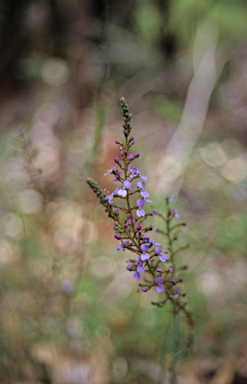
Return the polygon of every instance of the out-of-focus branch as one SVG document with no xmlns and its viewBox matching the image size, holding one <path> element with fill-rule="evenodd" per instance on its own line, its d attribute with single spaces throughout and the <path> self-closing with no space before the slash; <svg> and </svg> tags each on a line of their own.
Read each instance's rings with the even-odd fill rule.
<svg viewBox="0 0 247 384">
<path fill-rule="evenodd" d="M 159 187 L 164 189 L 164 184 L 178 178 L 186 167 L 188 159 L 194 147 L 202 132 L 212 92 L 223 67 L 225 61 L 222 57 L 216 69 L 216 57 L 218 38 L 218 28 L 214 25 L 205 23 L 198 26 L 196 37 L 193 49 L 193 59 L 194 75 L 189 86 L 183 111 L 180 123 L 170 142 L 165 156 L 162 160 L 160 166 L 161 179 Z M 175 193 L 178 194 L 182 184 L 182 176 L 177 184 Z M 169 185 L 166 185 L 166 190 L 169 189 Z M 173 186 L 173 194 L 174 192 L 174 184 Z"/>
</svg>

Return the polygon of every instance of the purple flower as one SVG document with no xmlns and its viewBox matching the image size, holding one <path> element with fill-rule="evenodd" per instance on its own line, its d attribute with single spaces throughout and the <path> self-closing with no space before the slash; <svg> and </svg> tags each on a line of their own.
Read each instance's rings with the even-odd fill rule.
<svg viewBox="0 0 247 384">
<path fill-rule="evenodd" d="M 155 283 L 159 286 L 156 287 L 156 291 L 159 293 L 165 290 L 164 286 L 162 284 L 164 280 L 162 279 L 164 278 L 160 278 L 156 277 L 154 279 Z"/>
<path fill-rule="evenodd" d="M 174 300 L 175 299 L 177 299 L 181 296 L 178 294 L 177 294 L 173 295 Z"/>
<path fill-rule="evenodd" d="M 137 187 L 142 190 L 146 189 L 145 188 L 145 182 L 138 181 L 137 183 Z"/>
<path fill-rule="evenodd" d="M 141 196 L 145 199 L 145 201 L 150 202 L 152 201 L 146 200 L 148 197 L 149 197 L 149 193 L 146 191 L 145 190 L 145 182 L 139 182 L 141 181 L 137 182 L 137 186 L 140 190 L 141 188 Z"/>
<path fill-rule="evenodd" d="M 108 201 L 109 202 L 112 200 L 113 196 L 117 194 L 119 188 L 116 188 L 114 192 L 106 197 L 106 198 Z"/>
<path fill-rule="evenodd" d="M 123 249 L 129 245 L 129 241 L 122 242 L 124 241 L 122 240 L 121 239 L 122 244 L 115 248 L 119 251 L 122 249 L 125 250 Z"/>
<path fill-rule="evenodd" d="M 172 202 L 173 200 L 173 198 L 171 197 L 165 197 L 164 199 L 168 201 L 168 202 Z"/>
<path fill-rule="evenodd" d="M 159 257 L 159 258 L 162 262 L 166 262 L 167 260 L 167 254 L 166 253 L 162 253 Z"/>
<path fill-rule="evenodd" d="M 130 166 L 132 167 L 129 168 L 130 172 L 130 176 L 131 178 L 140 177 L 145 180 L 147 180 L 147 177 L 142 174 L 141 173 L 137 167 Z"/>
<path fill-rule="evenodd" d="M 177 209 L 173 209 L 173 214 L 176 218 L 180 218 L 180 216 L 177 212 Z"/>
<path fill-rule="evenodd" d="M 139 217 L 145 216 L 145 211 L 144 210 L 139 208 L 138 210 L 137 208 L 136 215 Z"/>
<path fill-rule="evenodd" d="M 138 199 L 136 203 L 138 207 L 142 207 L 141 208 L 145 205 L 145 201 L 141 199 Z"/>
<path fill-rule="evenodd" d="M 118 195 L 122 197 L 125 197 L 127 195 L 127 191 L 125 191 L 131 187 L 131 182 L 127 180 L 126 179 L 123 183 L 122 187 L 119 191 L 118 189 Z"/>
<path fill-rule="evenodd" d="M 138 264 L 137 268 L 137 272 L 145 272 L 145 266 L 140 264 Z"/>
<path fill-rule="evenodd" d="M 136 212 L 136 214 L 138 217 L 145 216 L 145 211 L 141 208 L 145 205 L 145 201 L 141 199 L 138 199 L 137 202 L 136 201 L 138 207 L 139 207 Z"/>
<path fill-rule="evenodd" d="M 162 250 L 161 246 L 159 244 L 156 248 L 155 246 L 155 252 L 156 254 L 160 254 Z"/>
<path fill-rule="evenodd" d="M 156 287 L 156 291 L 159 293 L 160 293 L 165 290 L 164 286 L 162 285 L 160 285 Z"/>
<path fill-rule="evenodd" d="M 146 200 L 149 196 L 149 193 L 146 191 L 141 191 L 141 195 L 147 202 L 152 202 L 147 200 Z"/>
<path fill-rule="evenodd" d="M 115 167 L 114 167 L 106 172 L 104 175 L 104 176 L 109 174 L 113 172 L 117 167 L 116 165 Z"/>
<path fill-rule="evenodd" d="M 149 243 L 146 243 L 141 245 L 141 249 L 144 253 L 149 251 Z"/>
<path fill-rule="evenodd" d="M 133 278 L 137 278 L 139 280 L 141 277 L 141 273 L 137 271 L 135 273 L 134 271 Z"/>
<path fill-rule="evenodd" d="M 150 257 L 151 256 L 147 253 L 145 252 L 139 256 L 139 261 L 142 263 L 149 259 Z"/>
<path fill-rule="evenodd" d="M 151 242 L 155 245 L 162 245 L 160 243 L 154 240 L 151 240 L 150 238 L 150 242 Z"/>
</svg>

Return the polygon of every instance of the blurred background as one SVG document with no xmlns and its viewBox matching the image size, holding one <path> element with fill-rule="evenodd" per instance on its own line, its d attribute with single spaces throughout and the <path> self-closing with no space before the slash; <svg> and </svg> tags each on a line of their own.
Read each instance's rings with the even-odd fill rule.
<svg viewBox="0 0 247 384">
<path fill-rule="evenodd" d="M 179 383 L 247 384 L 247 269 L 246 250 L 247 210 L 247 0 L 1 0 L 0 5 L 0 181 L 1 187 L 0 214 L 0 383 L 93 384 L 152 384 L 158 381 L 160 366 L 164 370 L 166 359 L 163 343 L 170 309 L 153 307 L 150 302 L 156 298 L 156 293 L 137 294 L 137 284 L 125 267 L 129 254 L 117 252 L 112 224 L 86 183 L 88 175 L 94 178 L 105 188 L 114 189 L 110 177 L 102 177 L 106 170 L 114 166 L 113 158 L 118 155 L 115 139 L 121 139 L 121 110 L 119 100 L 122 95 L 127 99 L 133 116 L 132 125 L 136 144 L 133 151 L 142 153 L 136 164 L 148 178 L 147 188 L 155 208 L 163 210 L 164 196 L 173 195 L 178 198 L 174 203 L 187 225 L 180 235 L 179 243 L 189 242 L 191 247 L 182 253 L 178 263 L 190 265 L 183 275 L 189 303 L 195 322 L 195 345 L 191 353 L 178 366 Z M 165 373 L 161 370 L 161 383 L 167 383 Z M 161 224 L 154 218 L 150 223 L 156 228 Z"/>
</svg>

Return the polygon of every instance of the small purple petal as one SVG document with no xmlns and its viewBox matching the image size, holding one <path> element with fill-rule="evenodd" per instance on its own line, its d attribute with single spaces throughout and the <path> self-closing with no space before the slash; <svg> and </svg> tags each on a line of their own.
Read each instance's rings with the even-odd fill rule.
<svg viewBox="0 0 247 384">
<path fill-rule="evenodd" d="M 135 273 L 134 271 L 133 278 L 137 278 L 139 280 L 141 277 L 141 273 L 137 271 Z"/>
<path fill-rule="evenodd" d="M 149 197 L 149 193 L 146 191 L 141 191 L 141 194 L 144 199 L 147 199 L 145 198 Z"/>
<path fill-rule="evenodd" d="M 162 284 L 163 282 L 163 278 L 161 278 L 155 277 L 154 280 L 156 284 Z"/>
<path fill-rule="evenodd" d="M 122 197 L 125 197 L 127 195 L 127 191 L 125 189 L 121 189 L 118 191 L 118 195 Z"/>
<path fill-rule="evenodd" d="M 140 263 L 137 267 L 137 272 L 145 272 L 145 266 L 144 265 L 140 265 Z"/>
<path fill-rule="evenodd" d="M 145 201 L 140 199 L 138 199 L 137 202 L 136 201 L 138 207 L 143 207 L 145 205 Z"/>
<path fill-rule="evenodd" d="M 145 243 L 147 244 L 142 244 L 141 246 L 141 250 L 144 252 L 148 252 L 149 250 L 149 244 Z"/>
<path fill-rule="evenodd" d="M 175 294 L 173 297 L 174 299 L 178 299 L 180 296 L 179 294 Z"/>
<path fill-rule="evenodd" d="M 139 209 L 136 211 L 136 215 L 139 217 L 145 216 L 145 211 L 143 209 Z"/>
<path fill-rule="evenodd" d="M 116 165 L 115 167 L 114 167 L 106 172 L 104 175 L 104 176 L 109 174 L 113 172 L 117 167 Z"/>
<path fill-rule="evenodd" d="M 127 180 L 126 179 L 123 183 L 123 187 L 126 189 L 129 189 L 131 186 L 131 182 Z"/>
<path fill-rule="evenodd" d="M 161 250 L 161 246 L 157 246 L 156 248 L 155 246 L 155 253 L 159 254 L 160 252 L 161 254 L 162 248 Z"/>
<path fill-rule="evenodd" d="M 131 167 L 129 169 L 131 173 L 139 173 L 140 172 L 138 168 L 133 166 L 129 166 Z"/>
<path fill-rule="evenodd" d="M 167 260 L 167 255 L 164 253 L 162 253 L 159 257 L 159 258 L 162 262 L 166 262 Z"/>
<path fill-rule="evenodd" d="M 162 285 L 160 285 L 156 287 L 156 291 L 159 293 L 160 293 L 165 290 L 164 286 Z"/>
<path fill-rule="evenodd" d="M 106 198 L 108 201 L 109 202 L 112 200 L 113 196 L 112 194 L 108 195 Z"/>
<path fill-rule="evenodd" d="M 162 245 L 158 242 L 154 240 L 149 240 L 155 245 L 159 246 Z"/>
<path fill-rule="evenodd" d="M 137 183 L 137 187 L 141 189 L 145 189 L 145 182 L 138 181 Z"/>
<path fill-rule="evenodd" d="M 147 177 L 141 174 L 140 173 L 140 177 L 145 180 L 147 180 Z"/>
<path fill-rule="evenodd" d="M 139 256 L 139 260 L 140 262 L 144 262 L 150 258 L 150 255 L 148 253 L 144 253 Z"/>
</svg>

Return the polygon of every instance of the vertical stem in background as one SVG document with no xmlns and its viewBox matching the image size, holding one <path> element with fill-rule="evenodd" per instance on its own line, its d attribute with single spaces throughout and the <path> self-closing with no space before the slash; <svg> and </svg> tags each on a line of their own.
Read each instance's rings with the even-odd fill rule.
<svg viewBox="0 0 247 384">
<path fill-rule="evenodd" d="M 92 158 L 93 164 L 96 160 L 100 152 L 100 146 L 104 125 L 106 112 L 104 102 L 104 87 L 107 81 L 108 75 L 108 41 L 109 19 L 109 0 L 100 0 L 99 5 L 100 10 L 101 26 L 100 47 L 101 55 L 101 80 L 97 91 L 96 98 L 96 117 L 95 130 L 94 143 L 92 153 Z"/>
</svg>

